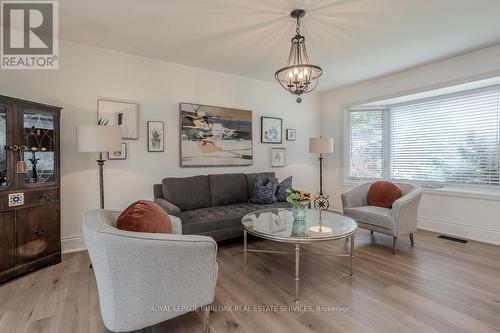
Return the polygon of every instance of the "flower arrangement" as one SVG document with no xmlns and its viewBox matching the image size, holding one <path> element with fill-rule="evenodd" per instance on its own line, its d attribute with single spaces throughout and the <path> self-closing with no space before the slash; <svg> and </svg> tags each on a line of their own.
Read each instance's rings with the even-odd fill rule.
<svg viewBox="0 0 500 333">
<path fill-rule="evenodd" d="M 292 188 L 286 189 L 286 201 L 292 205 L 292 210 L 293 216 L 295 221 L 304 221 L 306 217 L 306 210 L 310 205 L 312 198 L 311 194 L 309 192 L 301 191 Z"/>
<path fill-rule="evenodd" d="M 308 204 L 312 200 L 312 196 L 309 192 L 297 190 L 292 188 L 290 188 L 286 190 L 286 201 L 290 203 L 291 203 L 292 207 L 298 207 L 304 204 Z"/>
</svg>

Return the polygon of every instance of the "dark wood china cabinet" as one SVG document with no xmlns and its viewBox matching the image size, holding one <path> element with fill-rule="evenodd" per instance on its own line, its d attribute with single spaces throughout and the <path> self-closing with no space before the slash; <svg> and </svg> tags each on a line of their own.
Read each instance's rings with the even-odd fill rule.
<svg viewBox="0 0 500 333">
<path fill-rule="evenodd" d="M 60 155 L 59 124 L 61 108 L 8 97 L 0 95 L 0 282 L 4 281 L 41 267 L 61 262 L 60 223 Z"/>
</svg>

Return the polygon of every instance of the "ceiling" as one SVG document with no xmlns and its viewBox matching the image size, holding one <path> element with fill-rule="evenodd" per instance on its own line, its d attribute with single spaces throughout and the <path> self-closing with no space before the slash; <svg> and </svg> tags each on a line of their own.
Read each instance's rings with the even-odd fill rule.
<svg viewBox="0 0 500 333">
<path fill-rule="evenodd" d="M 319 86 L 320 91 L 391 73 L 500 42 L 500 0 L 304 0 L 300 1 L 282 0 L 179 0 L 175 1 L 155 0 L 142 1 L 134 0 L 60 0 L 60 37 L 65 40 L 128 53 L 272 82 L 274 72 L 285 64 L 295 23 L 288 15 L 293 8 L 303 8 L 308 12 L 303 20 L 303 32 L 311 61 L 324 69 Z"/>
</svg>

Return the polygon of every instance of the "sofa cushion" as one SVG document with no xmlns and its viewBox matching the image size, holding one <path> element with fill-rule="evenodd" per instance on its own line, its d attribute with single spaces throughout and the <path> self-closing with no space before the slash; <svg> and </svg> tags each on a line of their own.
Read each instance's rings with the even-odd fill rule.
<svg viewBox="0 0 500 333">
<path fill-rule="evenodd" d="M 274 172 L 262 172 L 260 173 L 254 173 L 246 174 L 247 186 L 249 193 L 252 191 L 256 178 L 260 178 L 263 182 L 265 186 L 270 179 L 275 179 L 276 177 Z"/>
<path fill-rule="evenodd" d="M 395 229 L 395 222 L 394 218 L 391 214 L 391 209 L 375 206 L 362 206 L 364 207 L 344 208 L 344 214 L 360 222 L 377 226 L 388 229 Z"/>
<path fill-rule="evenodd" d="M 214 174 L 208 176 L 210 188 L 211 206 L 220 206 L 248 202 L 248 192 L 246 178 L 244 174 Z"/>
<path fill-rule="evenodd" d="M 169 215 L 158 205 L 152 201 L 144 200 L 139 200 L 130 205 L 121 213 L 116 222 L 116 227 L 121 230 L 152 233 L 172 233 L 172 224 Z"/>
<path fill-rule="evenodd" d="M 163 179 L 162 183 L 164 196 L 166 200 L 178 207 L 183 211 L 187 210 L 210 207 L 211 206 L 209 180 L 207 176 L 203 175 L 199 176 L 180 178 L 167 178 Z"/>
<path fill-rule="evenodd" d="M 276 200 L 279 202 L 285 202 L 286 200 L 286 190 L 292 188 L 292 176 L 289 176 L 279 183 L 276 192 Z"/>
<path fill-rule="evenodd" d="M 241 227 L 241 220 L 244 215 L 255 211 L 264 209 L 290 207 L 290 204 L 286 203 L 278 203 L 261 205 L 249 203 L 240 203 L 231 205 L 212 207 L 193 210 L 182 212 L 181 217 L 183 234 L 208 234 L 213 231 L 237 227 Z"/>
<path fill-rule="evenodd" d="M 254 183 L 254 186 L 250 193 L 249 201 L 253 203 L 260 204 L 268 204 L 276 202 L 276 195 L 275 197 L 277 186 L 278 188 L 278 183 L 276 179 L 269 180 L 269 181 L 265 186 L 260 178 L 257 178 Z"/>
<path fill-rule="evenodd" d="M 399 186 L 389 181 L 377 181 L 372 184 L 369 189 L 367 195 L 367 202 L 372 206 L 376 206 L 388 208 L 391 208 L 394 202 L 402 196 L 401 190 Z"/>
</svg>

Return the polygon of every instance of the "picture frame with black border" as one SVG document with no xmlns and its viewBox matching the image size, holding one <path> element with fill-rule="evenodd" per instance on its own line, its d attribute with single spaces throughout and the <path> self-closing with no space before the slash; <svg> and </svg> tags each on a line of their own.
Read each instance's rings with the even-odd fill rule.
<svg viewBox="0 0 500 333">
<path fill-rule="evenodd" d="M 286 129 L 286 140 L 289 141 L 296 141 L 296 129 Z"/>
<path fill-rule="evenodd" d="M 108 160 L 123 160 L 127 159 L 127 143 L 122 143 L 122 147 L 121 151 L 113 152 L 108 152 Z"/>
<path fill-rule="evenodd" d="M 282 167 L 286 166 L 286 148 L 280 147 L 278 148 L 271 148 L 271 155 L 270 153 L 271 161 L 271 167 Z"/>
<path fill-rule="evenodd" d="M 282 144 L 282 130 L 283 124 L 282 118 L 275 117 L 261 116 L 261 143 Z"/>
<path fill-rule="evenodd" d="M 147 126 L 148 152 L 164 152 L 164 121 L 147 121 Z"/>
</svg>

